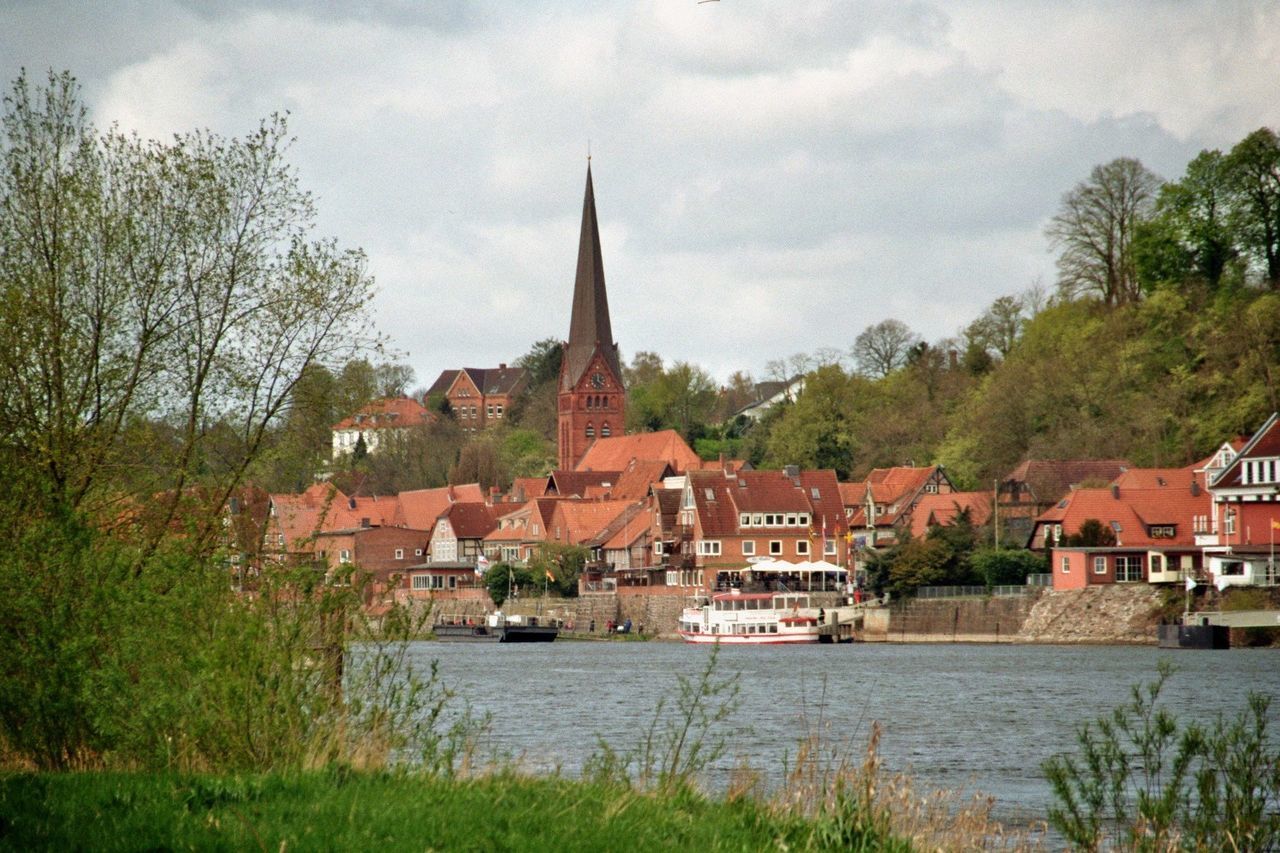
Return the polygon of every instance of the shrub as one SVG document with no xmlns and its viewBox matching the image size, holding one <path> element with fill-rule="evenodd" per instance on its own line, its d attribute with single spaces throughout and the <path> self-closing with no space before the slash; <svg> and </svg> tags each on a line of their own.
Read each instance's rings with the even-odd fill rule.
<svg viewBox="0 0 1280 853">
<path fill-rule="evenodd" d="M 1075 848 L 1091 850 L 1109 847 L 1139 850 L 1268 850 L 1280 845 L 1280 813 L 1273 811 L 1280 794 L 1280 752 L 1268 733 L 1269 698 L 1251 693 L 1247 709 L 1230 721 L 1220 716 L 1211 726 L 1181 722 L 1157 702 L 1172 668 L 1162 663 L 1155 681 L 1143 687 L 1134 686 L 1131 701 L 1078 730 L 1079 754 L 1054 756 L 1042 766 L 1057 802 L 1049 809 L 1049 821 Z"/>
</svg>

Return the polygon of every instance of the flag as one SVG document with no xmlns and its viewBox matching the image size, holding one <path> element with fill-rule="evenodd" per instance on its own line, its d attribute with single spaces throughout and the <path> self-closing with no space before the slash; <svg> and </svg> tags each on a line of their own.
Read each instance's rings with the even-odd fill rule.
<svg viewBox="0 0 1280 853">
<path fill-rule="evenodd" d="M 547 580 L 554 582 L 555 578 L 553 574 L 548 570 L 546 570 L 545 573 Z"/>
<path fill-rule="evenodd" d="M 1272 519 L 1271 522 L 1271 528 L 1274 530 L 1280 530 L 1280 520 Z"/>
<path fill-rule="evenodd" d="M 1196 588 L 1197 584 L 1194 578 L 1188 575 L 1185 582 L 1187 591 L 1191 591 Z"/>
<path fill-rule="evenodd" d="M 482 554 L 477 556 L 476 571 L 476 575 L 483 575 L 487 570 L 489 566 L 489 560 Z"/>
</svg>

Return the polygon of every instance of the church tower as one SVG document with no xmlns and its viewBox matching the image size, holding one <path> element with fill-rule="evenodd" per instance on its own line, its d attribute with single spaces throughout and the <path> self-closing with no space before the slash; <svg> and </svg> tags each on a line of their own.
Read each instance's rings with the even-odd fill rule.
<svg viewBox="0 0 1280 853">
<path fill-rule="evenodd" d="M 558 467 L 563 470 L 573 470 L 595 439 L 623 435 L 625 411 L 625 394 L 617 345 L 612 338 L 591 173 L 588 165 L 569 337 L 563 352 L 558 391 L 559 448 Z"/>
</svg>

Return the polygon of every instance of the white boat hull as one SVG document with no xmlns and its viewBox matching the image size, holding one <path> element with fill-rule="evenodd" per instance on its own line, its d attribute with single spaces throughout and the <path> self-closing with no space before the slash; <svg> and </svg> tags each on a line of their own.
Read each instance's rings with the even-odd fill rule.
<svg viewBox="0 0 1280 853">
<path fill-rule="evenodd" d="M 796 644 L 813 644 L 819 642 L 819 636 L 816 632 L 799 634 L 758 634 L 754 635 L 697 633 L 684 631 L 679 631 L 680 635 L 685 642 L 693 644 L 753 645 Z"/>
</svg>

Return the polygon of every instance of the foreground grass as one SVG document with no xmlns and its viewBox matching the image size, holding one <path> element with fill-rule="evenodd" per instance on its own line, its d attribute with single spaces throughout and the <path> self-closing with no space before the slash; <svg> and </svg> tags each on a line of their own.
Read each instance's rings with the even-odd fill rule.
<svg viewBox="0 0 1280 853">
<path fill-rule="evenodd" d="M 315 850 L 319 849 L 440 850 L 647 850 L 886 849 L 882 837 L 834 837 L 823 823 L 781 816 L 749 800 L 712 800 L 688 791 L 650 796 L 626 788 L 555 778 L 532 779 L 509 774 L 472 780 L 449 780 L 405 774 L 338 771 L 285 775 L 208 776 L 204 775 L 100 773 L 18 774 L 0 778 L 0 847 L 11 849 L 93 849 L 97 850 L 212 849 Z M 906 849 L 890 842 L 887 849 Z"/>
</svg>

